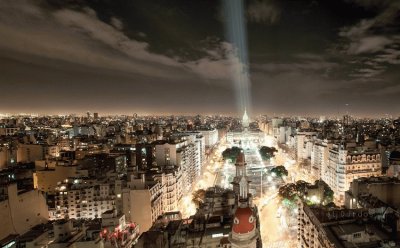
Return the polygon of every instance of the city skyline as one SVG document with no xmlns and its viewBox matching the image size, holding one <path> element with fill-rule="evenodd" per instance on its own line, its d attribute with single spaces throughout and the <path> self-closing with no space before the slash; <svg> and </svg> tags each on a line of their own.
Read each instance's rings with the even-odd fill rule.
<svg viewBox="0 0 400 248">
<path fill-rule="evenodd" d="M 227 39 L 221 1 L 167 1 L 137 1 L 131 4 L 124 1 L 60 1 L 55 0 L 37 1 L 21 1 L 0 2 L 0 65 L 2 69 L 0 83 L 3 88 L 0 94 L 0 113 L 29 113 L 50 114 L 94 112 L 128 114 L 220 114 L 241 116 L 235 93 L 231 70 L 238 67 L 232 44 Z M 399 84 L 400 42 L 398 13 L 400 5 L 397 1 L 376 1 L 347 0 L 334 2 L 320 1 L 246 1 L 244 12 L 246 21 L 250 79 L 251 115 L 263 114 L 280 115 L 339 116 L 348 113 L 358 116 L 398 116 L 400 109 L 396 97 L 400 92 Z"/>
<path fill-rule="evenodd" d="M 309 248 L 400 248 L 400 103 L 400 0 L 85 0 L 0 0 L 0 248 Z"/>
</svg>

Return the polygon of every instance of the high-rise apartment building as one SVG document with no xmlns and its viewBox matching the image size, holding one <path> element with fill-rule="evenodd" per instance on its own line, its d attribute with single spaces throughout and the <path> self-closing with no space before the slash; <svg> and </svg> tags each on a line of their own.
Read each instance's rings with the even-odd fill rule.
<svg viewBox="0 0 400 248">
<path fill-rule="evenodd" d="M 330 150 L 329 148 L 329 160 L 326 169 L 322 175 L 322 179 L 331 187 L 335 194 L 336 198 L 343 202 L 345 193 L 349 188 L 351 182 L 355 179 L 365 177 L 380 176 L 382 172 L 381 156 L 378 149 L 357 146 L 350 144 L 334 144 Z"/>
<path fill-rule="evenodd" d="M 131 178 L 128 183 L 127 188 L 124 188 L 122 196 L 123 200 L 123 211 L 128 221 L 134 221 L 139 224 L 140 228 L 143 232 L 148 230 L 157 219 L 164 211 L 163 204 L 163 190 L 162 183 L 154 179 L 146 180 L 145 174 L 142 174 L 140 178 Z"/>
<path fill-rule="evenodd" d="M 86 219 L 99 218 L 103 212 L 114 209 L 122 210 L 122 182 L 119 180 L 111 181 L 104 181 L 76 178 L 69 178 L 59 184 L 56 189 L 56 207 L 54 215 L 56 219 L 68 218 L 75 219 Z"/>
</svg>

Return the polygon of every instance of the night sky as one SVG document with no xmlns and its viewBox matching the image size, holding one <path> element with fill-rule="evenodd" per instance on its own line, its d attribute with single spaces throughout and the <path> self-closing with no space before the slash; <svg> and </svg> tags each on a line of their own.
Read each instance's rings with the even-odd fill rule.
<svg viewBox="0 0 400 248">
<path fill-rule="evenodd" d="M 0 113 L 80 113 L 88 111 L 106 113 L 176 114 L 180 113 L 237 114 L 238 106 L 233 86 L 231 69 L 236 61 L 230 58 L 233 47 L 226 35 L 224 12 L 222 1 L 212 0 L 0 0 Z M 373 116 L 387 114 L 400 115 L 400 1 L 370 0 L 278 0 L 246 0 L 245 12 L 251 90 L 252 114 L 340 115 L 348 111 L 352 114 Z"/>
</svg>

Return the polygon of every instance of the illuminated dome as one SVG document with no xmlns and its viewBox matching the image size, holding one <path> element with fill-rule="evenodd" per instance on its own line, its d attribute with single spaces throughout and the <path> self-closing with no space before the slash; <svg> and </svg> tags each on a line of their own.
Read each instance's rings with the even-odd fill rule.
<svg viewBox="0 0 400 248">
<path fill-rule="evenodd" d="M 256 219 L 254 216 L 253 211 L 250 207 L 246 207 L 244 208 L 237 208 L 237 209 L 234 216 L 234 220 L 232 228 L 232 232 L 236 234 L 247 234 L 255 230 L 256 226 Z"/>
</svg>

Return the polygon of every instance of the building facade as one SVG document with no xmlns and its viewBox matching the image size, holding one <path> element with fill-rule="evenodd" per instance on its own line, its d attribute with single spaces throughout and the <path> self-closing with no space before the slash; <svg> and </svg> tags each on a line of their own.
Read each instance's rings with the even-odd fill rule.
<svg viewBox="0 0 400 248">
<path fill-rule="evenodd" d="M 382 172 L 381 156 L 379 151 L 376 149 L 369 149 L 361 147 L 345 147 L 342 143 L 337 145 L 333 145 L 331 149 L 329 149 L 329 159 L 327 168 L 322 175 L 322 179 L 332 188 L 338 200 L 343 201 L 345 193 L 349 188 L 352 181 L 358 178 L 365 177 L 380 176 Z"/>
<path fill-rule="evenodd" d="M 56 195 L 55 199 L 56 203 L 56 207 L 54 215 L 56 219 L 62 219 L 67 217 L 73 219 L 87 219 L 100 218 L 102 213 L 114 209 L 121 209 L 122 205 L 122 186 L 121 181 L 117 180 L 111 183 L 94 180 L 89 180 L 78 178 L 69 178 L 60 183 L 59 184 L 56 189 Z"/>
<path fill-rule="evenodd" d="M 45 197 L 43 193 L 37 190 L 26 190 L 17 188 L 17 184 L 13 183 L 13 184 L 6 185 L 0 188 L 0 217 L 1 221 L 0 230 L 0 241 L 11 233 L 16 234 L 22 234 L 26 232 L 32 227 L 42 223 L 47 223 L 49 216 L 48 210 Z"/>
</svg>

